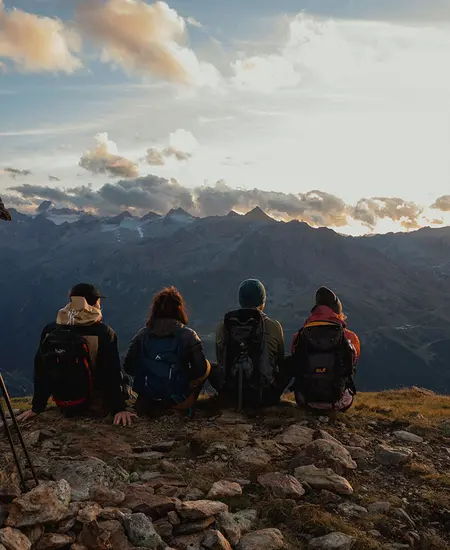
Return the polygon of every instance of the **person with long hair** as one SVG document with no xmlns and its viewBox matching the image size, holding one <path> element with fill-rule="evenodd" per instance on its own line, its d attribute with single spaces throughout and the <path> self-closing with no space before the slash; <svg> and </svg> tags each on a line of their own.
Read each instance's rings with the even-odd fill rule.
<svg viewBox="0 0 450 550">
<path fill-rule="evenodd" d="M 296 400 L 299 406 L 317 410 L 331 409 L 341 411 L 346 411 L 351 407 L 356 393 L 354 378 L 357 363 L 360 357 L 361 349 L 360 340 L 355 333 L 347 329 L 347 318 L 343 311 L 342 303 L 336 294 L 327 287 L 320 287 L 317 291 L 315 297 L 315 304 L 303 327 L 294 337 L 292 345 L 292 355 L 290 359 L 292 375 L 295 379 L 294 388 Z"/>
<path fill-rule="evenodd" d="M 138 396 L 136 406 L 140 413 L 151 412 L 155 406 L 182 410 L 186 410 L 193 407 L 210 372 L 210 365 L 205 356 L 202 343 L 197 333 L 188 327 L 188 318 L 183 297 L 174 286 L 162 290 L 154 296 L 149 317 L 145 327 L 140 330 L 133 339 L 123 364 L 125 372 L 134 378 L 133 389 Z"/>
</svg>

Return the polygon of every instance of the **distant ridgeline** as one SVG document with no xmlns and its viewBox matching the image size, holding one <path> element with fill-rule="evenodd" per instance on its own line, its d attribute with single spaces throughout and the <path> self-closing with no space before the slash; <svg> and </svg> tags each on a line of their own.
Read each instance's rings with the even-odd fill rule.
<svg viewBox="0 0 450 550">
<path fill-rule="evenodd" d="M 332 287 L 341 297 L 350 327 L 360 335 L 363 348 L 357 381 L 360 390 L 374 390 L 415 385 L 450 394 L 450 228 L 424 229 L 412 233 L 353 238 L 340 235 L 327 228 L 314 229 L 301 222 L 276 222 L 258 208 L 243 217 L 234 213 L 222 217 L 196 218 L 178 208 L 163 216 L 151 213 L 139 219 L 126 212 L 113 218 L 98 218 L 66 209 L 48 209 L 33 217 L 13 211 L 13 222 L 0 224 L 2 267 L 0 274 L 1 302 L 0 332 L 1 366 L 8 374 L 7 379 L 13 394 L 30 393 L 33 359 L 43 325 L 55 319 L 57 310 L 65 304 L 69 288 L 77 281 L 93 281 L 109 297 L 104 303 L 105 320 L 118 332 L 121 351 L 125 351 L 134 333 L 144 324 L 153 293 L 163 286 L 174 284 L 182 291 L 188 303 L 192 326 L 203 337 L 208 356 L 214 357 L 214 330 L 225 312 L 235 307 L 238 285 L 245 278 L 253 276 L 262 279 L 268 290 L 267 313 L 281 321 L 285 328 L 287 349 L 293 333 L 303 322 L 311 307 L 315 289 L 322 284 Z"/>
</svg>

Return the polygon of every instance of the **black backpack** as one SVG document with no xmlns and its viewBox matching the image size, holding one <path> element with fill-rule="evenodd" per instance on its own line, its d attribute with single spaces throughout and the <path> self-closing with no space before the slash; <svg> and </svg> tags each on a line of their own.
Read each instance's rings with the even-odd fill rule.
<svg viewBox="0 0 450 550">
<path fill-rule="evenodd" d="M 89 403 L 92 392 L 92 367 L 88 340 L 72 327 L 60 326 L 46 336 L 40 347 L 39 353 L 42 361 L 44 376 L 48 382 L 53 399 L 58 407 L 65 409 L 70 409 Z"/>
<path fill-rule="evenodd" d="M 295 381 L 294 389 L 297 398 L 297 392 L 303 396 L 306 403 L 329 403 L 334 404 L 340 400 L 347 388 L 354 388 L 352 379 L 353 369 L 353 357 L 351 347 L 347 340 L 344 327 L 340 324 L 332 323 L 321 325 L 312 325 L 301 330 L 295 344 L 295 350 L 292 359 Z"/>
<path fill-rule="evenodd" d="M 237 395 L 238 409 L 242 409 L 244 399 L 257 404 L 261 403 L 263 390 L 273 382 L 273 370 L 270 364 L 265 335 L 264 324 L 264 318 L 259 310 L 251 309 L 240 309 L 226 314 L 224 321 L 224 353 L 223 362 L 225 370 L 224 389 L 228 395 Z"/>
</svg>

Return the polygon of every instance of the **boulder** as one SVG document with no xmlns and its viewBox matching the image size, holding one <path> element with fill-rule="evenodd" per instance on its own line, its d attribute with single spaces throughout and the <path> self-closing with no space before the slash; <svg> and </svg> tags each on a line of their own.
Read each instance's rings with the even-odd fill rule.
<svg viewBox="0 0 450 550">
<path fill-rule="evenodd" d="M 102 510 L 101 506 L 99 504 L 90 502 L 85 502 L 82 506 L 77 516 L 77 521 L 84 524 L 88 524 L 97 519 Z"/>
<path fill-rule="evenodd" d="M 243 537 L 237 547 L 237 550 L 278 550 L 284 548 L 284 540 L 281 532 L 277 529 L 265 529 L 263 530 L 251 532 Z"/>
<path fill-rule="evenodd" d="M 237 483 L 224 480 L 214 483 L 209 492 L 206 499 L 216 500 L 240 496 L 242 495 L 242 487 Z"/>
<path fill-rule="evenodd" d="M 69 484 L 64 479 L 57 482 L 42 483 L 28 493 L 16 499 L 11 506 L 9 515 L 6 523 L 9 526 L 18 528 L 42 524 L 59 522 L 68 511 L 71 497 L 71 490 Z"/>
<path fill-rule="evenodd" d="M 207 500 L 200 500 L 198 501 L 186 501 L 182 503 L 178 510 L 178 514 L 184 519 L 194 521 L 199 519 L 203 519 L 218 515 L 225 512 L 228 512 L 228 506 L 222 502 Z"/>
<path fill-rule="evenodd" d="M 233 519 L 239 526 L 241 530 L 242 535 L 247 533 L 251 531 L 253 527 L 256 523 L 258 519 L 258 514 L 257 510 L 250 509 L 246 509 L 232 514 Z"/>
<path fill-rule="evenodd" d="M 312 464 L 308 466 L 302 466 L 295 469 L 295 477 L 302 483 L 306 483 L 314 489 L 324 489 L 335 492 L 342 495 L 349 495 L 353 493 L 353 489 L 349 482 L 344 478 L 335 473 L 332 469 L 326 468 L 318 468 Z"/>
<path fill-rule="evenodd" d="M 371 456 L 370 452 L 362 447 L 346 446 L 345 448 L 349 453 L 352 459 L 357 460 L 366 460 L 370 458 Z"/>
<path fill-rule="evenodd" d="M 209 533 L 201 532 L 193 534 L 189 535 L 183 535 L 176 537 L 171 540 L 171 545 L 178 550 L 205 550 L 201 544 L 205 537 Z M 168 550 L 167 548 L 164 550 Z"/>
<path fill-rule="evenodd" d="M 31 543 L 29 539 L 23 534 L 20 531 L 7 527 L 0 530 L 0 544 L 2 544 L 6 550 L 31 550 Z"/>
<path fill-rule="evenodd" d="M 42 536 L 36 546 L 36 550 L 55 550 L 60 549 L 66 547 L 70 544 L 74 543 L 74 538 L 70 536 L 63 534 L 48 533 Z"/>
<path fill-rule="evenodd" d="M 203 547 L 208 550 L 232 550 L 231 546 L 227 539 L 223 536 L 221 532 L 216 530 L 212 530 L 207 534 L 202 542 Z"/>
<path fill-rule="evenodd" d="M 115 507 L 120 505 L 124 502 L 125 498 L 125 493 L 102 485 L 91 487 L 90 496 L 90 500 L 98 503 L 104 507 Z"/>
<path fill-rule="evenodd" d="M 247 470 L 260 470 L 266 468 L 269 463 L 271 462 L 271 458 L 263 449 L 251 447 L 246 447 L 239 452 L 235 457 L 234 462 L 236 467 Z"/>
<path fill-rule="evenodd" d="M 408 463 L 412 458 L 413 453 L 408 449 L 401 448 L 399 449 L 395 449 L 386 445 L 379 444 L 376 448 L 376 459 L 378 463 L 383 465 L 390 466 L 399 466 Z"/>
<path fill-rule="evenodd" d="M 97 524 L 100 531 L 106 539 L 106 548 L 113 550 L 130 550 L 130 545 L 123 526 L 119 521 L 104 521 L 102 522 L 93 522 L 88 525 L 93 525 Z M 87 544 L 90 550 L 93 550 L 89 544 Z M 102 546 L 101 548 L 97 550 L 103 550 Z"/>
<path fill-rule="evenodd" d="M 139 513 L 137 514 L 133 514 L 125 520 L 125 526 L 128 537 L 133 545 L 137 547 L 156 549 L 164 545 L 164 544 L 161 538 L 157 533 L 150 519 L 145 514 Z"/>
<path fill-rule="evenodd" d="M 232 545 L 235 546 L 239 543 L 242 533 L 241 526 L 238 521 L 235 519 L 234 515 L 227 512 L 219 514 L 217 517 L 216 524 L 217 529 L 221 532 Z M 246 532 L 251 531 L 251 525 L 250 525 Z"/>
<path fill-rule="evenodd" d="M 52 461 L 49 468 L 53 479 L 57 480 L 66 479 L 72 488 L 72 501 L 85 501 L 89 499 L 91 491 L 94 487 L 101 485 L 108 487 L 114 487 L 118 481 L 127 481 L 127 475 L 121 470 L 115 469 L 99 459 L 91 457 L 86 459 L 78 459 L 66 458 Z"/>
<path fill-rule="evenodd" d="M 307 427 L 302 424 L 296 424 L 286 429 L 282 434 L 277 437 L 277 442 L 290 447 L 297 449 L 304 446 L 313 441 L 314 434 L 314 430 Z"/>
<path fill-rule="evenodd" d="M 337 511 L 341 514 L 348 518 L 357 518 L 365 515 L 369 512 L 367 509 L 354 503 L 350 502 L 344 502 L 337 507 Z"/>
<path fill-rule="evenodd" d="M 153 519 L 157 519 L 165 516 L 169 512 L 175 510 L 176 506 L 176 501 L 172 498 L 160 495 L 153 495 L 153 488 L 142 485 L 129 485 L 126 489 L 126 498 L 123 504 L 123 506 L 130 509 L 134 512 L 143 513 L 150 516 Z"/>
<path fill-rule="evenodd" d="M 207 518 L 203 519 L 192 522 L 184 523 L 180 524 L 175 530 L 176 535 L 186 535 L 204 531 L 213 524 L 215 523 L 215 517 L 214 516 Z"/>
<path fill-rule="evenodd" d="M 366 438 L 358 434 L 352 433 L 348 433 L 345 439 L 349 446 L 366 448 L 369 447 L 370 443 L 369 439 Z"/>
<path fill-rule="evenodd" d="M 313 539 L 309 542 L 308 546 L 308 550 L 350 550 L 354 544 L 355 539 L 346 535 L 342 533 L 337 532 L 333 532 L 325 536 Z"/>
<path fill-rule="evenodd" d="M 258 482 L 264 487 L 270 491 L 274 497 L 288 499 L 292 499 L 296 500 L 301 498 L 306 493 L 302 486 L 296 478 L 290 475 L 275 472 L 262 475 L 258 477 Z"/>
<path fill-rule="evenodd" d="M 308 444 L 307 444 L 304 450 L 305 455 L 313 459 L 315 464 L 319 466 L 327 466 L 331 468 L 338 474 L 344 474 L 357 468 L 357 464 L 353 460 L 348 450 L 342 445 L 336 441 L 324 439 L 318 439 Z"/>
<path fill-rule="evenodd" d="M 173 526 L 168 520 L 169 519 L 162 519 L 154 522 L 153 521 L 153 525 L 156 531 L 164 541 L 172 538 L 173 534 L 174 527 Z"/>
<path fill-rule="evenodd" d="M 422 443 L 424 440 L 424 438 L 417 435 L 413 433 L 406 431 L 401 430 L 399 431 L 395 431 L 393 434 L 396 439 L 404 442 L 411 443 Z"/>
</svg>

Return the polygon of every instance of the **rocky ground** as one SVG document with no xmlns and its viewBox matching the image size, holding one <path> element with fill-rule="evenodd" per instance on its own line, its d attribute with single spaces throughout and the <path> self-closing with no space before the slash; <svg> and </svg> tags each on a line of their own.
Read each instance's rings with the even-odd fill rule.
<svg viewBox="0 0 450 550">
<path fill-rule="evenodd" d="M 360 395 L 352 411 L 335 419 L 306 416 L 288 400 L 280 407 L 240 415 L 232 410 L 217 411 L 213 402 L 202 401 L 194 420 L 173 413 L 154 419 L 139 419 L 132 428 L 114 428 L 109 421 L 72 421 L 63 419 L 52 410 L 23 428 L 42 484 L 23 496 L 19 493 L 5 437 L 0 443 L 2 470 L 0 474 L 0 550 L 58 549 L 83 550 L 179 549 L 184 550 L 275 550 L 279 549 L 344 550 L 408 549 L 439 550 L 450 549 L 450 399 L 418 389 L 400 391 Z"/>
</svg>

